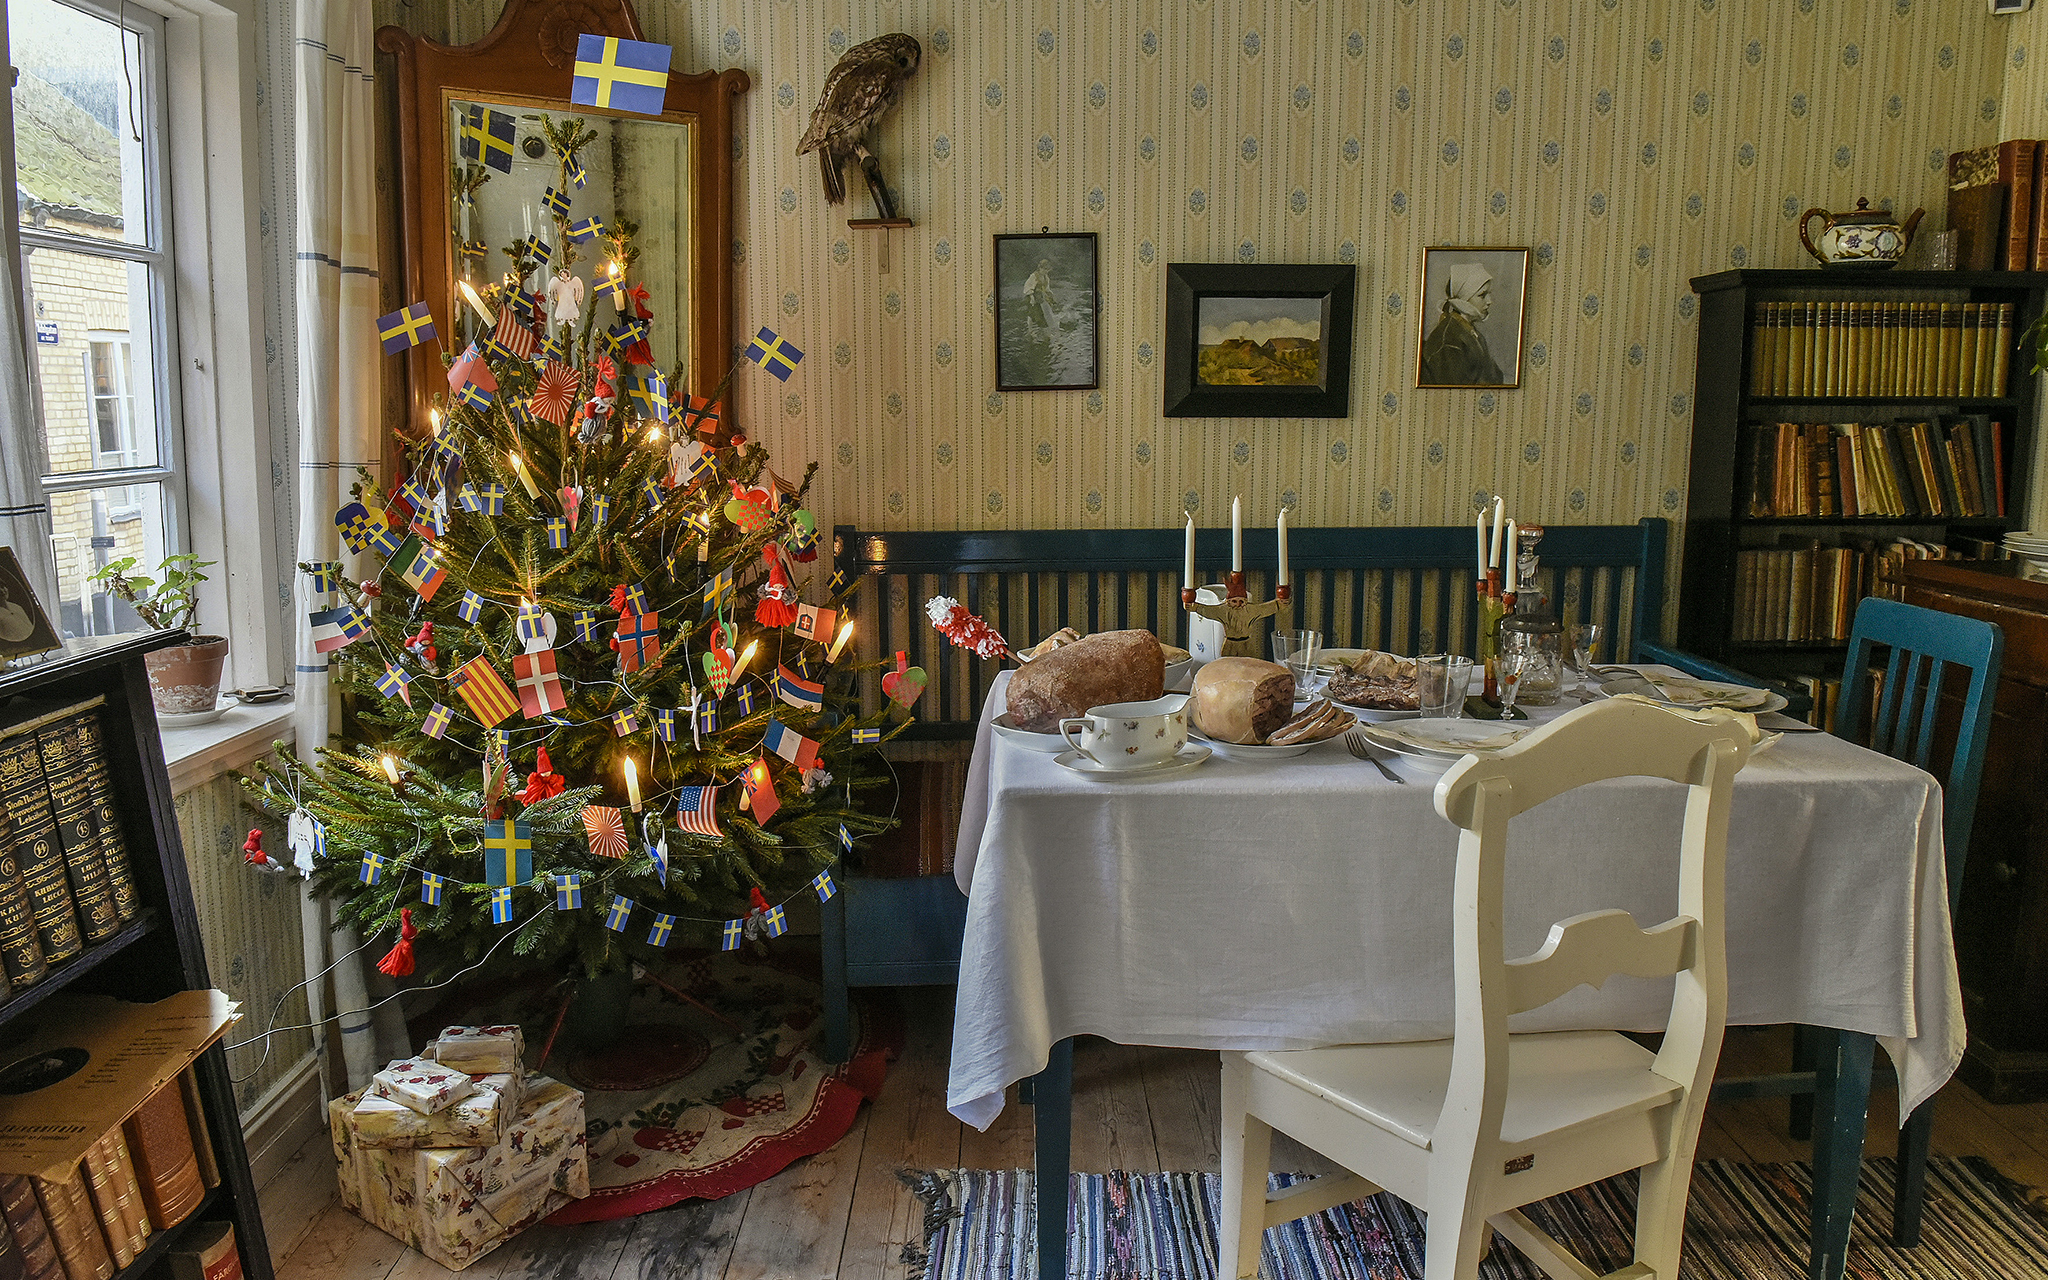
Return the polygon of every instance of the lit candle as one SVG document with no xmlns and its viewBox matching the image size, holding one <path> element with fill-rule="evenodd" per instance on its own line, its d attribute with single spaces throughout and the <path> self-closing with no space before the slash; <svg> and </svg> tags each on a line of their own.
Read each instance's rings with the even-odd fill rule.
<svg viewBox="0 0 2048 1280">
<path fill-rule="evenodd" d="M 828 651 L 827 658 L 828 663 L 836 661 L 842 650 L 850 640 L 854 631 L 854 624 L 850 619 L 840 629 Z"/>
<path fill-rule="evenodd" d="M 647 424 L 647 442 L 651 445 L 659 445 L 662 438 L 661 428 L 658 422 Z"/>
<path fill-rule="evenodd" d="M 1232 573 L 1243 571 L 1241 498 L 1234 496 L 1232 511 Z"/>
<path fill-rule="evenodd" d="M 430 420 L 433 436 L 438 437 L 442 427 L 442 415 L 438 409 L 430 409 Z"/>
<path fill-rule="evenodd" d="M 1288 538 L 1287 509 L 1283 506 L 1279 513 L 1277 525 L 1278 561 L 1277 586 L 1285 586 L 1289 585 L 1288 556 Z"/>
<path fill-rule="evenodd" d="M 496 326 L 496 318 L 487 308 L 483 300 L 466 280 L 459 283 L 459 288 L 465 299 L 487 326 Z"/>
<path fill-rule="evenodd" d="M 740 653 L 734 668 L 734 678 L 737 679 L 746 669 L 759 647 L 759 640 L 755 639 L 750 641 L 744 650 Z"/>
<path fill-rule="evenodd" d="M 1476 553 L 1477 557 L 1477 576 L 1481 581 L 1486 577 L 1488 544 L 1485 513 L 1481 512 L 1475 516 Z"/>
<path fill-rule="evenodd" d="M 641 812 L 643 805 L 636 765 L 632 757 L 628 756 L 624 760 L 624 773 L 631 811 Z"/>
<path fill-rule="evenodd" d="M 1491 539 L 1487 565 L 1488 569 L 1501 567 L 1501 544 L 1503 528 L 1504 508 L 1503 500 L 1497 496 L 1494 501 L 1493 510 Z"/>
<path fill-rule="evenodd" d="M 1518 582 L 1517 572 L 1518 552 L 1517 523 L 1511 519 L 1506 522 L 1506 553 L 1505 592 L 1512 593 L 1517 592 Z"/>
<path fill-rule="evenodd" d="M 1183 583 L 1184 587 L 1191 590 L 1196 587 L 1195 576 L 1195 546 L 1196 538 L 1194 521 L 1191 514 L 1186 517 Z"/>
<path fill-rule="evenodd" d="M 391 786 L 397 791 L 402 791 L 402 779 L 398 763 L 394 755 L 387 753 L 381 757 L 380 764 Z"/>
<path fill-rule="evenodd" d="M 522 456 L 515 452 L 508 451 L 508 456 L 524 488 L 531 498 L 536 500 L 540 499 L 540 493 L 535 482 L 529 473 Z"/>
</svg>

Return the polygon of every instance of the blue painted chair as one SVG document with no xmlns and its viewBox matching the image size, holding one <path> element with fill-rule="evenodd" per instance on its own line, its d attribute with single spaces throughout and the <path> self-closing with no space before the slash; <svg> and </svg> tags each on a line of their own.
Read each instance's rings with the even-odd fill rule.
<svg viewBox="0 0 2048 1280">
<path fill-rule="evenodd" d="M 1937 767 L 1936 745 L 1947 723 L 1940 710 L 1950 664 L 1968 672 L 1943 785 L 1945 865 L 1952 914 L 1959 903 L 2002 656 L 2003 632 L 1994 624 L 1875 597 L 1863 600 L 1856 613 L 1833 730 L 1835 734 L 1926 770 Z M 1813 1093 L 1820 1113 L 1814 1148 L 1815 1257 L 1832 1256 L 1838 1274 L 1846 1244 L 1867 1115 L 1873 1047 L 1869 1036 L 1801 1028 L 1795 1039 L 1794 1072 L 1784 1076 L 1726 1080 L 1716 1086 L 1715 1097 L 1744 1097 Z M 1932 1121 L 1932 1102 L 1918 1107 L 1902 1128 L 1893 1227 L 1893 1243 L 1909 1247 L 1918 1243 Z M 1758 678 L 1680 651 L 1640 645 L 1644 659 L 1665 662 L 1702 677 L 1769 687 Z M 1874 663 L 1879 650 L 1887 653 L 1876 708 L 1871 707 Z M 1795 1107 L 1794 1136 L 1811 1126 L 1801 1108 Z"/>
</svg>

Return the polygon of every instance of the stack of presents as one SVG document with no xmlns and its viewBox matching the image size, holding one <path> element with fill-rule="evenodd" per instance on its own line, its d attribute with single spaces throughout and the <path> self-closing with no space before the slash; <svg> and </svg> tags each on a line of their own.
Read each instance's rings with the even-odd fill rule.
<svg viewBox="0 0 2048 1280">
<path fill-rule="evenodd" d="M 569 1086 L 523 1068 L 524 1038 L 517 1026 L 449 1027 L 416 1058 L 394 1062 L 365 1089 L 330 1102 L 330 1126 L 343 1204 L 367 1221 L 450 1269 L 461 1270 L 540 1218 L 589 1193 L 583 1094 Z"/>
</svg>

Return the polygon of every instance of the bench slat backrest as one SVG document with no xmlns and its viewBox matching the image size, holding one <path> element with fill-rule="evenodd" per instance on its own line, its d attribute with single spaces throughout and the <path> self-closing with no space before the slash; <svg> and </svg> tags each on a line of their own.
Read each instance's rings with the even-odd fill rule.
<svg viewBox="0 0 2048 1280">
<path fill-rule="evenodd" d="M 1003 664 L 966 654 L 937 637 L 923 611 L 931 596 L 951 595 L 1021 648 L 1066 625 L 1082 633 L 1139 627 L 1186 648 L 1188 619 L 1179 602 L 1184 536 L 1180 530 L 1079 530 L 874 533 L 840 525 L 834 531 L 835 564 L 852 579 L 864 580 L 854 603 L 859 652 L 891 659 L 900 650 L 930 678 L 909 737 L 971 737 L 983 696 Z M 1372 648 L 1407 654 L 1435 651 L 1476 653 L 1475 540 L 1472 528 L 1299 528 L 1290 532 L 1294 625 L 1320 630 L 1328 647 Z M 1659 518 L 1632 525 L 1549 527 L 1539 547 L 1540 582 L 1566 625 L 1589 620 L 1606 626 L 1608 659 L 1630 657 L 1638 638 L 1655 639 L 1661 630 L 1668 524 Z M 1244 533 L 1248 586 L 1255 598 L 1269 598 L 1277 550 L 1272 529 Z M 1198 531 L 1196 566 L 1204 582 L 1221 582 L 1229 563 L 1228 530 Z M 863 702 L 878 706 L 879 683 L 868 680 Z"/>
</svg>

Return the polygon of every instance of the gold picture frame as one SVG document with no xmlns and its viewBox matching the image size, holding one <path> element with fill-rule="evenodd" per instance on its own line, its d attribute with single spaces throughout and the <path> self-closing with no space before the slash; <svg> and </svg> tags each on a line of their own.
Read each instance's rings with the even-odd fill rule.
<svg viewBox="0 0 2048 1280">
<path fill-rule="evenodd" d="M 1521 385 L 1522 349 L 1526 312 L 1529 248 L 1502 246 L 1434 246 L 1423 249 L 1418 300 L 1416 388 L 1515 389 Z"/>
</svg>

